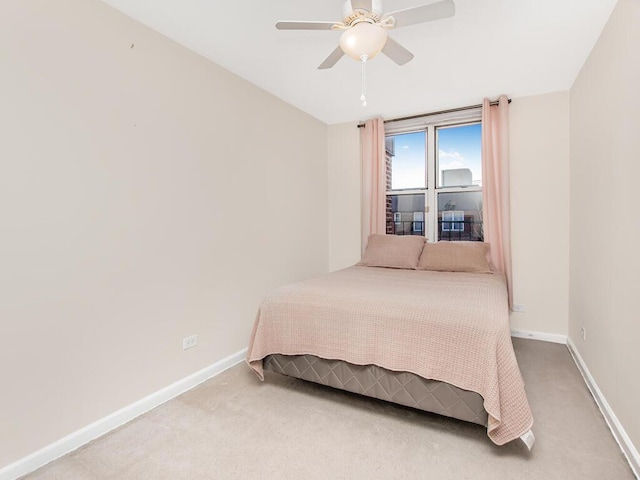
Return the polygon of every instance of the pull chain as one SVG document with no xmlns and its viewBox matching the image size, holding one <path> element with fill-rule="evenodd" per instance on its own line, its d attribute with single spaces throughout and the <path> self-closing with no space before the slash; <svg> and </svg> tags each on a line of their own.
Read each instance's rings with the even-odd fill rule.
<svg viewBox="0 0 640 480">
<path fill-rule="evenodd" d="M 366 68 L 365 66 L 368 59 L 368 55 L 362 55 L 361 57 L 362 71 L 362 80 L 361 91 L 362 91 L 360 99 L 362 102 L 362 106 L 365 107 L 367 106 L 367 103 L 365 95 L 366 89 Z"/>
</svg>

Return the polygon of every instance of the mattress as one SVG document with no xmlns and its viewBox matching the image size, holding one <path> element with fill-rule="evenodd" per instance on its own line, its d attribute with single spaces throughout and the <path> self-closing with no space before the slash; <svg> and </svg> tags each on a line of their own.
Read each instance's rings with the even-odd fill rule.
<svg viewBox="0 0 640 480">
<path fill-rule="evenodd" d="M 481 396 L 487 414 L 487 436 L 499 446 L 530 432 L 533 419 L 511 341 L 506 283 L 503 275 L 409 270 L 356 266 L 346 269 L 279 288 L 269 293 L 261 303 L 252 332 L 246 361 L 259 377 L 263 379 L 263 360 L 270 355 L 309 355 L 330 360 L 341 360 L 355 366 L 375 365 L 393 372 L 409 372 L 421 378 L 445 383 Z"/>
<path fill-rule="evenodd" d="M 483 406 L 483 399 L 479 394 L 462 389 L 444 382 L 425 379 L 409 372 L 394 372 L 375 365 L 355 365 L 339 360 L 327 360 L 311 355 L 287 355 L 276 354 L 265 357 L 263 364 L 264 370 L 270 371 L 386 401 L 478 424 L 486 427 L 488 415 Z"/>
</svg>

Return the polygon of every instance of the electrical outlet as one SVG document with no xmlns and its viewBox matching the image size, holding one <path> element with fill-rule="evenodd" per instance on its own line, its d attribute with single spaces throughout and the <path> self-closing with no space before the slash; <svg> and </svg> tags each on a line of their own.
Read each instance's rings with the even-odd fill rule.
<svg viewBox="0 0 640 480">
<path fill-rule="evenodd" d="M 586 329 L 583 325 L 580 329 L 581 336 L 583 340 L 586 340 Z"/>
<path fill-rule="evenodd" d="M 197 339 L 197 335 L 193 335 L 183 339 L 183 350 L 189 349 L 197 346 L 198 344 Z"/>
<path fill-rule="evenodd" d="M 522 313 L 526 311 L 526 306 L 522 304 L 513 304 L 512 306 L 512 310 L 513 312 Z"/>
</svg>

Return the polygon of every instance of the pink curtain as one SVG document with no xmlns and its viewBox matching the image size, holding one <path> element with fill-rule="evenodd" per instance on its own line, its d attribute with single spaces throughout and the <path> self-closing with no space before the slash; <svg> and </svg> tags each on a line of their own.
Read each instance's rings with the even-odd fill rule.
<svg viewBox="0 0 640 480">
<path fill-rule="evenodd" d="M 505 274 L 507 281 L 509 300 L 509 306 L 513 304 L 512 270 L 511 263 L 510 210 L 509 172 L 508 101 L 507 96 L 501 96 L 497 105 L 491 106 L 488 99 L 484 99 L 482 111 L 482 133 L 483 217 L 484 241 L 490 243 L 490 255 L 493 266 L 499 271 Z"/>
<path fill-rule="evenodd" d="M 369 234 L 386 234 L 385 192 L 386 180 L 384 121 L 380 118 L 376 118 L 365 122 L 360 134 L 361 146 L 361 162 L 362 172 L 361 179 L 362 183 L 361 188 L 361 246 L 364 251 Z"/>
</svg>

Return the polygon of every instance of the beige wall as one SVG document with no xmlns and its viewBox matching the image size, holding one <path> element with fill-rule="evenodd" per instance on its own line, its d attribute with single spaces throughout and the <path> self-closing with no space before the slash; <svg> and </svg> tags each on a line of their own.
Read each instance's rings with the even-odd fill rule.
<svg viewBox="0 0 640 480">
<path fill-rule="evenodd" d="M 637 345 L 640 334 L 640 316 L 636 300 L 640 292 L 640 250 L 637 245 L 640 238 L 640 221 L 637 214 L 637 195 L 640 176 L 640 97 L 638 93 L 640 82 L 640 63 L 637 58 L 640 47 L 640 3 L 636 0 L 620 0 L 571 90 L 571 228 L 570 335 L 604 395 L 636 447 L 640 449 L 640 381 L 640 350 Z M 588 337 L 583 341 L 579 329 L 584 325 Z"/>
<path fill-rule="evenodd" d="M 245 347 L 260 298 L 271 287 L 327 271 L 327 126 L 95 0 L 6 0 L 0 3 L 0 335 L 0 468 L 100 418 Z M 182 337 L 199 334 L 199 347 L 182 352 Z"/>
<path fill-rule="evenodd" d="M 515 302 L 526 305 L 526 313 L 512 313 L 512 328 L 526 330 L 566 335 L 568 320 L 568 265 L 569 228 L 568 224 L 569 126 L 569 98 L 568 91 L 514 99 L 510 109 L 510 139 L 512 198 L 512 229 Z M 350 222 L 359 221 L 360 201 L 355 192 L 360 192 L 358 132 L 354 124 L 332 125 L 329 130 L 329 182 L 330 216 L 329 229 L 331 234 L 329 266 L 334 269 L 350 265 L 358 261 L 360 254 L 358 239 L 359 229 L 348 229 Z"/>
<path fill-rule="evenodd" d="M 525 313 L 511 313 L 512 328 L 533 331 L 566 335 L 568 330 L 569 240 L 569 96 L 568 91 L 535 96 L 515 98 L 510 107 L 510 148 L 512 251 L 514 291 L 514 303 L 526 305 Z"/>
<path fill-rule="evenodd" d="M 360 242 L 361 222 L 360 209 L 361 197 L 359 148 L 360 150 L 359 130 L 356 122 L 351 123 L 335 124 L 328 127 L 328 174 L 329 196 L 329 268 L 333 271 L 353 265 L 360 259 L 361 247 Z"/>
</svg>

